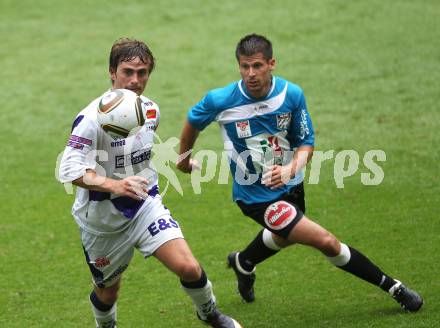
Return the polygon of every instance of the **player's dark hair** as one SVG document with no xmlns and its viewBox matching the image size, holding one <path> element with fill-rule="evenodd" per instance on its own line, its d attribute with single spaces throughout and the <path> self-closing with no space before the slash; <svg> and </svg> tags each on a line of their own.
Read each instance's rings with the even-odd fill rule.
<svg viewBox="0 0 440 328">
<path fill-rule="evenodd" d="M 254 55 L 258 53 L 262 53 L 264 58 L 267 60 L 272 59 L 273 54 L 272 45 L 270 41 L 265 37 L 261 35 L 253 34 L 249 34 L 244 37 L 238 42 L 235 55 L 238 61 L 240 56 L 250 56 Z"/>
<path fill-rule="evenodd" d="M 145 43 L 141 41 L 134 39 L 125 38 L 121 38 L 115 41 L 111 49 L 109 60 L 109 67 L 110 71 L 116 71 L 118 65 L 122 62 L 130 61 L 138 56 L 142 62 L 149 65 L 149 74 L 153 71 L 155 64 L 155 59 L 151 51 Z"/>
</svg>

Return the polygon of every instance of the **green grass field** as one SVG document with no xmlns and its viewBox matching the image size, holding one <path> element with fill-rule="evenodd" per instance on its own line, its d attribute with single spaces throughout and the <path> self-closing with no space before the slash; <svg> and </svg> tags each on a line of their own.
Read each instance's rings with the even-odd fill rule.
<svg viewBox="0 0 440 328">
<path fill-rule="evenodd" d="M 416 1 L 255 1 L 164 1 L 0 0 L 1 131 L 0 246 L 0 327 L 93 327 L 88 297 L 91 288 L 90 275 L 83 256 L 77 227 L 70 214 L 73 198 L 54 178 L 56 157 L 64 149 L 72 121 L 79 110 L 109 87 L 107 56 L 112 42 L 123 35 L 147 40 L 157 58 L 157 69 L 152 75 L 145 94 L 160 104 L 162 116 L 159 135 L 163 139 L 179 135 L 187 110 L 211 88 L 222 86 L 239 78 L 234 52 L 236 43 L 243 35 L 253 32 L 264 34 L 272 40 L 278 65 L 275 73 L 301 85 L 305 92 L 316 131 L 316 149 L 322 151 L 352 149 L 362 155 L 370 149 L 384 150 L 388 159 L 381 165 L 385 174 L 384 182 L 377 186 L 364 186 L 360 179 L 362 172 L 369 172 L 361 165 L 356 174 L 344 180 L 345 189 L 337 189 L 333 176 L 334 159 L 323 163 L 319 184 L 306 184 L 308 214 L 347 243 L 363 251 L 384 270 L 419 291 L 425 298 L 425 307 L 417 314 L 404 314 L 395 302 L 379 290 L 336 269 L 314 250 L 296 246 L 282 252 L 257 268 L 256 303 L 244 305 L 236 293 L 233 273 L 225 268 L 225 257 L 231 251 L 243 248 L 259 229 L 231 201 L 230 185 L 217 185 L 216 180 L 202 185 L 202 194 L 194 195 L 189 176 L 177 174 L 185 191 L 183 196 L 172 190 L 166 194 L 164 201 L 181 224 L 187 240 L 213 282 L 220 308 L 240 321 L 245 328 L 308 327 L 438 327 L 440 302 L 439 257 L 440 245 L 439 198 L 440 58 L 439 29 L 440 3 L 434 0 Z M 125 275 L 118 307 L 119 327 L 202 327 L 196 319 L 190 302 L 181 290 L 178 280 L 154 259 L 143 260 L 138 253 Z M 220 153 L 222 145 L 218 127 L 212 124 L 200 137 L 196 150 L 211 149 Z"/>
</svg>

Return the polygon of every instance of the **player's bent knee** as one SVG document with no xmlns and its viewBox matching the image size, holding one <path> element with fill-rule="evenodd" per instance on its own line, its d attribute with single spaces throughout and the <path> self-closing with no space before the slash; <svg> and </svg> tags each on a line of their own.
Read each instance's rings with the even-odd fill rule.
<svg viewBox="0 0 440 328">
<path fill-rule="evenodd" d="M 114 289 L 110 287 L 111 288 L 95 288 L 95 292 L 98 296 L 99 300 L 105 304 L 113 304 L 117 301 L 118 297 L 119 285 L 118 288 Z"/>
<path fill-rule="evenodd" d="M 179 266 L 176 273 L 182 280 L 189 282 L 193 281 L 197 281 L 201 277 L 202 271 L 200 265 L 195 261 L 192 261 L 188 262 L 182 262 Z"/>
<path fill-rule="evenodd" d="M 340 250 L 340 242 L 331 233 L 327 232 L 324 236 L 322 236 L 318 242 L 317 248 L 323 253 L 327 256 L 335 256 L 339 254 Z"/>
<path fill-rule="evenodd" d="M 118 294 L 117 293 L 113 293 L 115 294 L 106 295 L 102 301 L 104 302 L 102 303 L 108 304 L 112 304 L 116 303 L 116 302 L 118 298 Z"/>
<path fill-rule="evenodd" d="M 267 247 L 271 249 L 276 251 L 281 250 L 281 249 L 293 244 L 293 242 L 292 242 L 287 239 L 277 235 L 264 228 L 263 235 L 263 241 L 266 246 Z"/>
</svg>

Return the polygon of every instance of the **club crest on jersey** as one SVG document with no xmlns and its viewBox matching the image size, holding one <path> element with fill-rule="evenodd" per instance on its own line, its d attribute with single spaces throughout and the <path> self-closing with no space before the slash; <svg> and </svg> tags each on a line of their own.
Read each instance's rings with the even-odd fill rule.
<svg viewBox="0 0 440 328">
<path fill-rule="evenodd" d="M 286 129 L 288 128 L 291 120 L 291 114 L 290 112 L 288 113 L 278 114 L 277 117 L 277 128 L 281 130 Z"/>
<path fill-rule="evenodd" d="M 287 225 L 293 221 L 297 214 L 295 207 L 288 203 L 284 201 L 278 201 L 268 206 L 264 214 L 264 220 L 267 226 L 275 230 L 280 230 L 287 226 Z"/>
<path fill-rule="evenodd" d="M 247 120 L 245 121 L 236 122 L 235 124 L 238 137 L 239 138 L 243 138 L 250 137 L 252 134 L 249 120 Z"/>
</svg>

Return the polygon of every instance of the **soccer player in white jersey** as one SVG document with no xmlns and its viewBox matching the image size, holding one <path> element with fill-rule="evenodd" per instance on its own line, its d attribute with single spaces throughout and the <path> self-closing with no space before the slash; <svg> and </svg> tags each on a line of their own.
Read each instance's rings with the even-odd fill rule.
<svg viewBox="0 0 440 328">
<path fill-rule="evenodd" d="M 213 121 L 217 121 L 221 128 L 226 150 L 230 156 L 230 167 L 233 178 L 233 198 L 244 214 L 260 224 L 263 228 L 253 241 L 243 251 L 230 253 L 227 259 L 229 267 L 233 268 L 237 278 L 239 293 L 246 302 L 254 302 L 255 269 L 257 265 L 284 248 L 295 243 L 310 246 L 322 252 L 332 264 L 388 292 L 406 311 L 418 311 L 423 303 L 422 298 L 415 292 L 383 272 L 365 256 L 355 249 L 341 242 L 331 233 L 304 215 L 305 209 L 303 182 L 304 177 L 303 169 L 312 156 L 314 148 L 314 135 L 303 92 L 300 87 L 272 74 L 275 67 L 271 42 L 262 35 L 250 34 L 241 39 L 236 48 L 236 58 L 238 62 L 241 79 L 222 88 L 212 90 L 198 103 L 190 109 L 187 120 L 182 131 L 180 153 L 185 155 L 192 149 L 200 131 Z M 182 171 L 188 173 L 192 171 L 191 159 L 182 155 L 177 167 Z"/>
<path fill-rule="evenodd" d="M 153 255 L 180 278 L 182 287 L 194 303 L 198 318 L 213 327 L 224 328 L 241 327 L 235 320 L 223 314 L 217 309 L 211 283 L 184 240 L 178 222 L 173 219 L 169 211 L 162 203 L 161 197 L 158 192 L 158 175 L 150 165 L 152 136 L 158 125 L 159 119 L 159 108 L 153 101 L 141 95 L 154 68 L 154 58 L 148 46 L 142 41 L 122 38 L 116 41 L 112 46 L 109 63 L 109 71 L 113 89 L 128 89 L 140 94 L 146 114 L 146 123 L 138 133 L 123 139 L 113 139 L 97 124 L 97 109 L 100 98 L 96 99 L 80 112 L 74 121 L 70 137 L 60 165 L 59 178 L 62 183 L 72 182 L 77 188 L 76 198 L 72 210 L 73 216 L 79 226 L 86 261 L 92 274 L 94 286 L 90 299 L 97 327 L 116 327 L 117 318 L 116 314 L 118 294 L 121 284 L 121 276 L 130 263 L 135 248 L 146 258 Z"/>
</svg>

